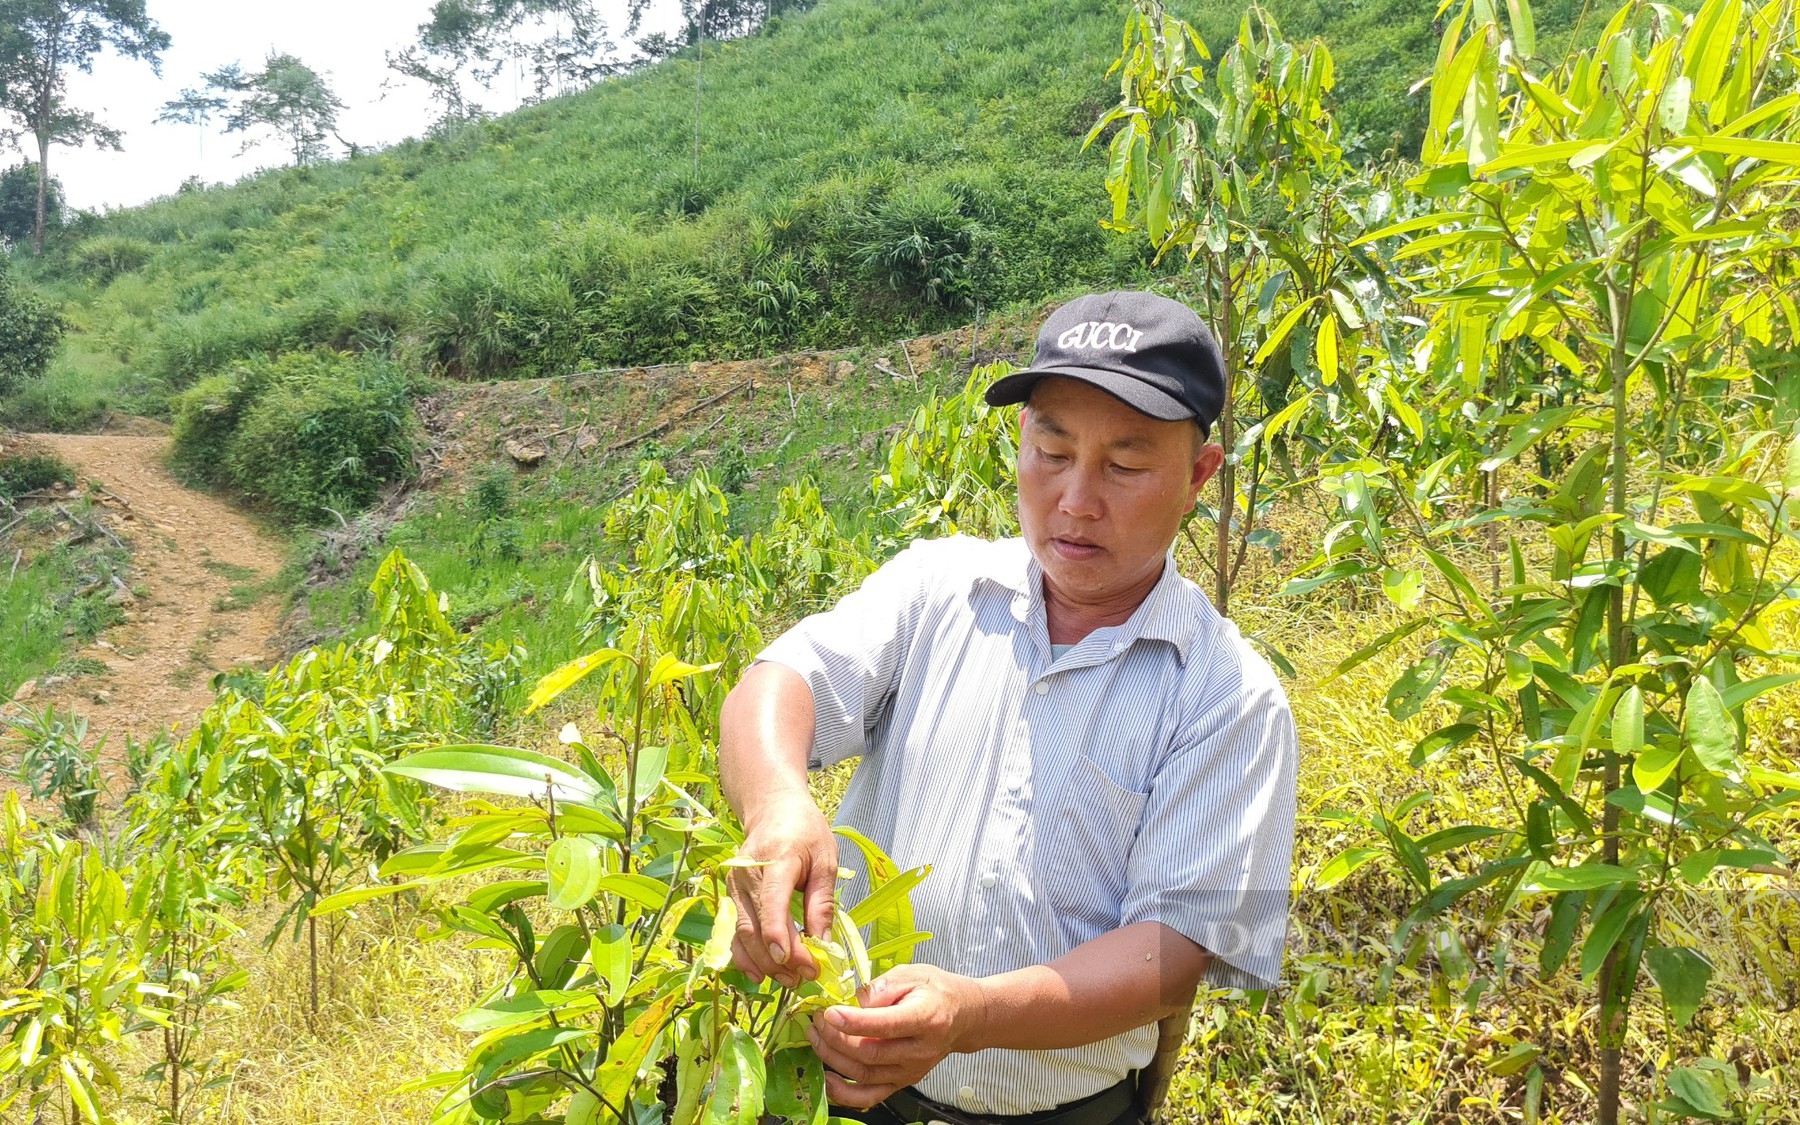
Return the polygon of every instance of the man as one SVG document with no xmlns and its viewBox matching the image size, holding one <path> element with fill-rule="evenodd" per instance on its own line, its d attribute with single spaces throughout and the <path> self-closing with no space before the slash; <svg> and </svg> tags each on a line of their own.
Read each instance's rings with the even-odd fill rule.
<svg viewBox="0 0 1800 1125">
<path fill-rule="evenodd" d="M 734 957 L 746 974 L 790 984 L 817 972 L 790 919 L 791 894 L 802 890 L 806 931 L 827 933 L 839 860 L 832 831 L 807 791 L 806 770 L 863 755 L 838 814 L 906 866 L 934 868 L 913 895 L 918 927 L 935 935 L 904 965 L 866 986 L 859 1006 L 828 1009 L 809 1033 L 827 1068 L 828 1098 L 876 1123 L 1014 1119 L 1034 1125 L 1112 1125 L 1139 1120 L 1133 1078 L 1155 1051 L 1157 1019 L 1186 1008 L 1200 979 L 1231 987 L 1262 987 L 1279 976 L 1294 823 L 1295 732 L 1284 694 L 1266 664 L 1176 569 L 1169 547 L 1224 453 L 1207 439 L 1227 389 L 1215 340 L 1186 306 L 1148 293 L 1111 293 L 1078 298 L 1053 313 L 1040 332 L 1034 366 L 995 382 L 989 404 L 1023 403 L 1017 480 L 1021 538 L 991 543 L 964 537 L 914 543 L 830 611 L 806 619 L 764 651 L 723 707 L 722 787 L 746 827 L 744 854 L 765 864 L 733 872 L 740 919 Z"/>
</svg>

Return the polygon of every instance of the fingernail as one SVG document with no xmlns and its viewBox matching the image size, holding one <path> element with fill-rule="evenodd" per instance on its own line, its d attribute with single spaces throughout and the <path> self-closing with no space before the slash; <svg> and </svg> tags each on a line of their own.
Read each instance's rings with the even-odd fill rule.
<svg viewBox="0 0 1800 1125">
<path fill-rule="evenodd" d="M 769 946 L 770 957 L 778 964 L 785 965 L 788 960 L 788 954 L 785 948 L 779 944 L 771 942 Z"/>
</svg>

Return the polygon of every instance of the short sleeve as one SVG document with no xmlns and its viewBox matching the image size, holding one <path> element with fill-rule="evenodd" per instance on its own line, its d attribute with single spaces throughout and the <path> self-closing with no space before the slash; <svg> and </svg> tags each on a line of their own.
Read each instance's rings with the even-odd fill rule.
<svg viewBox="0 0 1800 1125">
<path fill-rule="evenodd" d="M 808 766 L 816 770 L 863 752 L 867 733 L 875 726 L 894 691 L 915 638 L 933 580 L 926 544 L 920 543 L 907 548 L 864 580 L 859 589 L 841 599 L 831 610 L 804 618 L 763 650 L 757 659 L 787 666 L 805 679 L 811 689 L 815 714 L 815 733 Z"/>
<path fill-rule="evenodd" d="M 1196 715 L 1155 775 L 1127 867 L 1127 891 L 1120 924 L 1158 920 L 1215 955 L 1205 978 L 1218 987 L 1252 989 L 1272 987 L 1279 978 L 1286 938 L 1296 801 L 1297 741 L 1292 714 L 1281 687 L 1262 660 L 1227 626 L 1215 651 L 1207 656 L 1210 668 Z"/>
</svg>

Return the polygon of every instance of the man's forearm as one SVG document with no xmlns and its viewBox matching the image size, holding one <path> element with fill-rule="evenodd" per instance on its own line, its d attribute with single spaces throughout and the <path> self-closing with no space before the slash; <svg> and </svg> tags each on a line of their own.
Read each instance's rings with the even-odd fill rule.
<svg viewBox="0 0 1800 1125">
<path fill-rule="evenodd" d="M 1050 963 L 978 979 L 985 1000 L 976 1042 L 962 1049 L 1005 1048 L 1019 1050 L 1061 1049 L 1086 1045 L 1160 1020 L 1187 1005 L 1212 955 L 1172 929 L 1155 922 L 1143 922 L 1105 933 Z"/>
<path fill-rule="evenodd" d="M 721 712 L 720 762 L 721 788 L 744 825 L 756 823 L 770 804 L 801 797 L 811 800 L 807 784 L 807 761 L 814 734 L 814 710 L 811 690 L 801 675 L 782 665 L 766 662 L 754 665 L 727 697 Z"/>
</svg>

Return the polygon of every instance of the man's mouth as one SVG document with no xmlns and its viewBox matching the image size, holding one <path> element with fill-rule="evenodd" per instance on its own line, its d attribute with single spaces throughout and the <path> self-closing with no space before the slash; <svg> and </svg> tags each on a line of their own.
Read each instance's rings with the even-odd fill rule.
<svg viewBox="0 0 1800 1125">
<path fill-rule="evenodd" d="M 1104 548 L 1084 539 L 1053 536 L 1050 541 L 1051 548 L 1061 557 L 1070 561 L 1086 561 L 1097 557 L 1104 552 Z"/>
</svg>

